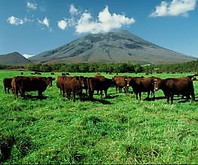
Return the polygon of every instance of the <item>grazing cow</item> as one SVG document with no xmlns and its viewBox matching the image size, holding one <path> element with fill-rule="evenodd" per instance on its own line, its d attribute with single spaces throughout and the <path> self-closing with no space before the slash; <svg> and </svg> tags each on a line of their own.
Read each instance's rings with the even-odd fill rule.
<svg viewBox="0 0 198 165">
<path fill-rule="evenodd" d="M 35 71 L 34 74 L 37 75 L 41 75 L 41 72 Z"/>
<path fill-rule="evenodd" d="M 25 95 L 25 92 L 34 91 L 38 91 L 38 96 L 41 97 L 42 97 L 42 92 L 44 92 L 46 90 L 47 86 L 52 86 L 52 81 L 55 79 L 51 77 L 25 77 L 19 76 L 17 77 L 13 77 L 11 82 L 13 93 L 15 97 L 15 100 L 18 96 L 18 94 L 19 92 L 24 99 Z"/>
<path fill-rule="evenodd" d="M 127 92 L 128 94 L 128 88 L 127 83 L 128 79 L 130 82 L 130 77 L 123 76 L 119 76 L 117 75 L 113 77 L 112 80 L 115 84 L 116 90 L 116 94 L 118 89 L 119 89 L 119 94 L 122 90 L 123 87 L 126 94 Z"/>
<path fill-rule="evenodd" d="M 4 78 L 3 81 L 4 89 L 5 93 L 9 93 L 9 91 L 12 87 L 11 84 L 12 78 Z"/>
<path fill-rule="evenodd" d="M 81 100 L 82 96 L 82 87 L 84 87 L 84 80 L 83 78 L 79 76 L 74 76 L 76 77 L 65 77 L 64 80 L 64 92 L 66 93 L 66 97 L 70 99 L 71 94 L 72 92 L 72 98 L 73 102 L 75 102 L 76 96 L 76 94 L 78 94 Z"/>
<path fill-rule="evenodd" d="M 63 71 L 62 76 L 70 75 L 68 72 L 64 73 Z"/>
<path fill-rule="evenodd" d="M 154 87 L 155 91 L 159 90 L 160 88 L 164 93 L 164 94 L 167 99 L 167 103 L 169 103 L 170 98 L 171 100 L 171 105 L 173 102 L 174 95 L 178 95 L 180 94 L 187 97 L 187 99 L 191 97 L 190 96 L 192 97 L 192 101 L 196 100 L 195 99 L 194 88 L 192 79 L 188 77 L 185 77 L 181 78 L 175 78 L 159 79 L 154 81 Z"/>
<path fill-rule="evenodd" d="M 149 99 L 150 91 L 152 96 L 153 94 L 153 99 L 155 98 L 154 89 L 154 81 L 154 77 L 145 78 L 143 77 L 133 77 L 129 83 L 129 84 L 133 89 L 134 94 L 135 92 L 136 98 L 137 100 L 138 98 L 138 94 L 139 96 L 140 101 L 141 99 L 141 92 L 146 92 L 148 93 L 147 98 L 148 99 Z M 157 78 L 155 78 L 155 79 L 159 79 Z"/>
</svg>

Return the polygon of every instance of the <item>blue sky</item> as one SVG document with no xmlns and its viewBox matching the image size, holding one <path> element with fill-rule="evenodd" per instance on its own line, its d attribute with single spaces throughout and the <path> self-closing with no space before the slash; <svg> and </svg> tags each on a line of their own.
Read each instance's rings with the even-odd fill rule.
<svg viewBox="0 0 198 165">
<path fill-rule="evenodd" d="M 198 17 L 197 0 L 115 0 L 36 0 L 0 0 L 0 54 L 6 54 L 17 50 L 20 54 L 35 55 L 47 50 L 53 49 L 68 43 L 73 40 L 88 34 L 91 33 L 95 33 L 106 32 L 119 29 L 127 30 L 140 37 L 161 46 L 187 55 L 198 57 Z"/>
</svg>

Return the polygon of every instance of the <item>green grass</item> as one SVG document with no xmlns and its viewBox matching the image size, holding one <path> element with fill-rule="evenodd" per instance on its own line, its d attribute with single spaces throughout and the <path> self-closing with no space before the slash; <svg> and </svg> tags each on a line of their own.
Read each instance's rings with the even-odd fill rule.
<svg viewBox="0 0 198 165">
<path fill-rule="evenodd" d="M 178 99 L 174 100 L 174 105 L 167 104 L 165 99 L 161 99 L 154 101 L 136 100 L 134 94 L 130 94 L 126 95 L 122 93 L 116 94 L 114 88 L 110 88 L 108 93 L 111 97 L 101 100 L 99 96 L 94 95 L 95 101 L 81 101 L 77 100 L 75 103 L 61 96 L 54 80 L 53 87 L 47 89 L 44 94 L 48 99 L 39 100 L 34 98 L 25 100 L 20 97 L 15 101 L 13 94 L 5 94 L 3 90 L 3 86 L 0 82 L 0 117 L 0 145 L 8 150 L 8 159 L 3 160 L 3 153 L 0 153 L 0 159 L 3 164 L 21 164 L 36 163 L 47 164 L 51 163 L 74 164 L 81 163 L 96 164 L 133 164 L 137 163 L 158 164 L 198 164 L 198 101 L 181 103 Z M 10 71 L 0 70 L 0 81 L 4 78 L 19 75 L 19 71 Z M 160 77 L 178 77 L 185 76 L 185 74 L 171 75 L 161 74 L 163 75 L 154 75 Z M 72 73 L 72 75 L 77 75 L 94 76 L 96 73 Z M 198 83 L 194 82 L 195 93 L 198 97 Z M 162 91 L 157 91 L 156 96 L 163 96 Z M 50 76 L 49 72 L 42 75 L 45 76 Z M 30 72 L 25 72 L 24 75 L 30 75 Z M 37 92 L 32 92 L 31 95 L 37 95 Z M 109 78 L 114 76 L 103 74 Z M 125 75 L 138 76 L 133 74 L 122 74 Z M 143 94 L 142 99 L 146 98 L 146 94 Z M 55 77 L 61 74 L 56 73 Z"/>
</svg>

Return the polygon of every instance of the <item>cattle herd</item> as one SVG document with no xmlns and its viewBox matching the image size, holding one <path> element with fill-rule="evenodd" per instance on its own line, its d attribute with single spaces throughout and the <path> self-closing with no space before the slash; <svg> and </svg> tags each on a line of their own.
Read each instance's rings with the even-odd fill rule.
<svg viewBox="0 0 198 165">
<path fill-rule="evenodd" d="M 129 87 L 133 88 L 133 93 L 135 94 L 136 98 L 141 100 L 141 92 L 147 92 L 147 98 L 152 97 L 149 99 L 155 99 L 155 92 L 161 89 L 166 97 L 168 104 L 170 100 L 172 105 L 174 95 L 181 95 L 183 98 L 195 100 L 195 96 L 193 82 L 196 75 L 179 78 L 169 78 L 163 79 L 156 77 L 141 77 L 121 76 L 117 75 L 111 78 L 112 79 L 107 78 L 99 74 L 94 77 L 74 76 L 66 75 L 58 76 L 56 80 L 56 84 L 59 89 L 62 96 L 70 99 L 71 97 L 74 102 L 77 94 L 81 100 L 84 96 L 91 100 L 92 100 L 94 95 L 95 90 L 102 98 L 104 90 L 104 98 L 108 97 L 107 91 L 111 87 L 115 87 L 116 93 L 121 91 L 124 89 L 125 94 L 129 93 Z M 52 81 L 56 79 L 51 77 L 29 76 L 18 76 L 11 78 L 3 78 L 4 91 L 8 94 L 10 89 L 11 89 L 15 99 L 17 100 L 19 93 L 21 97 L 25 98 L 25 92 L 38 91 L 38 96 L 42 98 L 42 93 L 46 90 L 48 86 L 52 86 Z"/>
</svg>

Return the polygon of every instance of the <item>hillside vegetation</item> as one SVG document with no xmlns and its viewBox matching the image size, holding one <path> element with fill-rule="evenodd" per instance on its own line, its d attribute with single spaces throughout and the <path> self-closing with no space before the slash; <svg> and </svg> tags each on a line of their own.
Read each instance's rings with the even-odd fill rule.
<svg viewBox="0 0 198 165">
<path fill-rule="evenodd" d="M 155 164 L 198 164 L 198 103 L 198 81 L 194 82 L 196 102 L 186 102 L 176 96 L 173 105 L 167 104 L 165 99 L 162 98 L 163 94 L 160 90 L 156 93 L 157 99 L 154 101 L 148 101 L 144 100 L 147 95 L 143 94 L 141 101 L 135 99 L 135 95 L 131 93 L 127 95 L 123 93 L 116 93 L 114 87 L 108 90 L 109 97 L 105 99 L 101 99 L 98 95 L 94 95 L 94 101 L 79 101 L 73 102 L 61 96 L 59 90 L 56 86 L 56 81 L 54 81 L 53 86 L 47 89 L 44 93 L 45 99 L 38 99 L 34 97 L 26 99 L 19 98 L 15 100 L 13 94 L 5 94 L 3 90 L 3 84 L 0 82 L 0 126 L 0 150 L 0 160 L 2 164 L 79 164 L 137 164 Z M 0 81 L 2 82 L 3 78 L 20 75 L 20 71 L 0 70 Z M 163 78 L 168 77 L 182 77 L 190 73 L 176 74 L 167 74 L 152 74 L 156 76 Z M 96 73 L 71 73 L 71 75 L 75 75 L 94 76 Z M 141 76 L 146 74 L 123 73 L 119 75 Z M 30 71 L 24 72 L 24 76 L 31 76 Z M 110 78 L 114 76 L 109 74 L 101 73 L 103 75 Z M 38 92 L 30 92 L 31 96 L 36 96 Z M 42 76 L 52 76 L 48 73 L 42 73 Z M 62 73 L 55 73 L 55 78 Z"/>
</svg>

